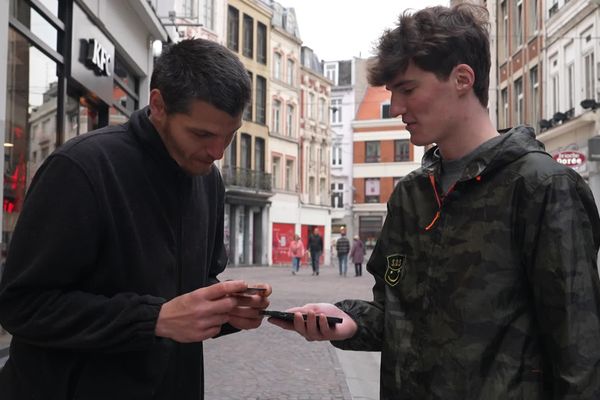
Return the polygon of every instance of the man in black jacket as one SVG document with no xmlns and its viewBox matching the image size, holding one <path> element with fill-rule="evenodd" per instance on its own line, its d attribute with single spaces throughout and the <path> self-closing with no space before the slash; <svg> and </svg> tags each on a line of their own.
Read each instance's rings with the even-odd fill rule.
<svg viewBox="0 0 600 400">
<path fill-rule="evenodd" d="M 310 254 L 311 264 L 313 271 L 312 275 L 319 275 L 319 267 L 320 257 L 323 250 L 323 240 L 319 233 L 319 229 L 315 227 L 312 233 L 309 237 L 308 242 L 308 247 Z"/>
<path fill-rule="evenodd" d="M 179 42 L 167 49 L 156 62 L 151 81 L 150 106 L 134 113 L 127 124 L 105 128 L 74 138 L 52 154 L 40 168 L 31 185 L 10 245 L 4 276 L 0 286 L 0 324 L 13 335 L 9 358 L 0 375 L 0 392 L 5 399 L 201 399 L 203 395 L 202 340 L 243 329 L 257 328 L 261 323 L 260 310 L 267 307 L 271 288 L 265 283 L 263 295 L 239 295 L 248 287 L 244 281 L 218 282 L 217 275 L 225 269 L 224 226 L 224 185 L 214 161 L 220 159 L 241 124 L 241 115 L 251 96 L 251 85 L 246 69 L 233 53 L 217 43 L 196 39 Z"/>
</svg>

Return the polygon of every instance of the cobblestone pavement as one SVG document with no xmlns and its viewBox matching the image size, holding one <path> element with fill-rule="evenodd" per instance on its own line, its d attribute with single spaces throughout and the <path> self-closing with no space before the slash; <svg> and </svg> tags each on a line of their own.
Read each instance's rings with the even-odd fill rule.
<svg viewBox="0 0 600 400">
<path fill-rule="evenodd" d="M 206 400 L 302 400 L 353 399 L 334 347 L 327 342 L 308 342 L 294 332 L 282 330 L 266 321 L 256 330 L 242 332 L 205 342 L 205 380 Z M 293 276 L 289 267 L 231 267 L 218 277 L 223 279 L 243 279 L 250 283 L 267 282 L 273 286 L 270 309 L 281 310 L 311 302 L 333 302 L 348 298 L 370 299 L 374 278 L 363 270 L 363 277 L 354 277 L 353 265 L 349 265 L 348 277 L 339 277 L 337 266 L 322 266 L 320 276 L 311 276 L 311 268 L 305 264 L 299 273 Z"/>
</svg>

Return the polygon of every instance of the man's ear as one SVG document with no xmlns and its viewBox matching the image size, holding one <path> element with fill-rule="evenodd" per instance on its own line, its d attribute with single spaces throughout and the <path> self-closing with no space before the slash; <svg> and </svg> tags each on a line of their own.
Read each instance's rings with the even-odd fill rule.
<svg viewBox="0 0 600 400">
<path fill-rule="evenodd" d="M 459 94 L 464 94 L 469 92 L 474 87 L 475 74 L 473 70 L 469 65 L 465 64 L 459 64 L 454 68 L 453 73 L 453 77 L 455 84 L 455 86 Z"/>
<path fill-rule="evenodd" d="M 151 90 L 150 95 L 149 108 L 150 106 L 150 114 L 156 122 L 161 123 L 166 119 L 167 113 L 166 106 L 160 90 L 155 88 Z"/>
</svg>

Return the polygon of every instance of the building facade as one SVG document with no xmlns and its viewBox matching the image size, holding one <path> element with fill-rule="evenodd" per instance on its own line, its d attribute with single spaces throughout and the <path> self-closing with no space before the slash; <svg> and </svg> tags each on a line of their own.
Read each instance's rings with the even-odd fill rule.
<svg viewBox="0 0 600 400">
<path fill-rule="evenodd" d="M 301 233 L 300 205 L 300 185 L 299 174 L 300 156 L 299 145 L 300 141 L 299 122 L 300 98 L 299 80 L 301 45 L 301 41 L 294 11 L 274 1 L 266 2 L 273 11 L 271 38 L 271 82 L 268 98 L 269 112 L 269 148 L 273 193 L 269 222 L 269 264 L 291 264 L 291 258 L 288 254 L 289 246 L 295 234 Z"/>
<path fill-rule="evenodd" d="M 300 114 L 300 211 L 301 237 L 306 244 L 310 233 L 316 228 L 324 240 L 324 249 L 321 262 L 329 265 L 331 253 L 331 228 L 330 185 L 331 130 L 329 119 L 329 111 L 332 82 L 324 77 L 322 63 L 309 47 L 303 46 L 301 50 L 300 85 L 300 97 L 301 101 Z"/>
<path fill-rule="evenodd" d="M 326 78 L 333 82 L 331 97 L 331 104 L 329 112 L 332 131 L 331 162 L 331 174 L 330 191 L 332 212 L 331 216 L 332 222 L 332 238 L 334 242 L 344 230 L 349 238 L 354 236 L 352 215 L 353 195 L 352 167 L 353 163 L 353 139 L 351 123 L 354 119 L 358 106 L 355 84 L 357 77 L 364 77 L 364 74 L 357 74 L 357 68 L 361 68 L 363 60 L 355 58 L 350 60 L 324 62 L 324 71 Z"/>
<path fill-rule="evenodd" d="M 543 54 L 547 67 L 544 74 L 544 81 L 547 85 L 542 118 L 539 123 L 541 128 L 537 138 L 545 144 L 546 150 L 560 162 L 569 166 L 582 175 L 589 184 L 598 205 L 600 197 L 600 172 L 598 166 L 600 151 L 596 150 L 596 157 L 588 144 L 599 141 L 600 123 L 597 112 L 600 88 L 598 81 L 600 77 L 600 63 L 597 56 L 600 50 L 598 43 L 600 12 L 596 3 L 583 0 L 560 1 L 547 4 L 544 11 L 546 20 L 546 46 Z"/>
<path fill-rule="evenodd" d="M 269 211 L 271 205 L 272 187 L 268 151 L 269 130 L 268 126 L 269 110 L 268 97 L 270 82 L 271 55 L 270 51 L 272 10 L 264 3 L 252 0 L 229 0 L 227 11 L 227 29 L 226 46 L 237 54 L 246 67 L 251 78 L 253 86 L 253 98 L 243 117 L 243 124 L 228 149 L 221 164 L 221 171 L 226 185 L 225 210 L 225 240 L 229 253 L 229 263 L 236 265 L 263 265 L 268 263 Z"/>
<path fill-rule="evenodd" d="M 352 124 L 353 134 L 353 185 L 354 189 L 353 206 L 353 231 L 365 243 L 367 248 L 374 247 L 387 213 L 387 203 L 399 179 L 418 168 L 424 153 L 424 148 L 420 146 L 414 146 L 410 141 L 410 135 L 400 118 L 391 118 L 389 113 L 391 93 L 383 87 L 368 87 Z"/>
</svg>

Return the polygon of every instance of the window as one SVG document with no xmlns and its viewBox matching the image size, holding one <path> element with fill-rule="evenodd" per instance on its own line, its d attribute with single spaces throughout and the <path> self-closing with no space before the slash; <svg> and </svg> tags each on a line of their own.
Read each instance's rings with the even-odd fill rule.
<svg viewBox="0 0 600 400">
<path fill-rule="evenodd" d="M 333 63 L 329 64 L 325 64 L 325 77 L 333 82 L 334 85 L 337 85 L 337 63 Z"/>
<path fill-rule="evenodd" d="M 394 189 L 402 179 L 404 177 L 394 177 L 393 179 L 393 183 Z"/>
<path fill-rule="evenodd" d="M 293 60 L 289 59 L 287 61 L 286 78 L 286 82 L 290 85 L 294 85 L 295 83 L 294 79 L 295 75 L 295 63 Z"/>
<path fill-rule="evenodd" d="M 330 120 L 331 124 L 338 124 L 342 122 L 342 99 L 336 98 L 338 99 L 331 99 L 330 116 Z"/>
<path fill-rule="evenodd" d="M 531 69 L 529 73 L 530 91 L 529 97 L 530 99 L 530 110 L 531 116 L 530 120 L 535 127 L 540 119 L 540 110 L 539 91 L 538 70 L 537 66 Z"/>
<path fill-rule="evenodd" d="M 205 27 L 209 29 L 214 31 L 215 27 L 214 26 L 214 0 L 201 0 L 202 14 L 202 22 Z"/>
<path fill-rule="evenodd" d="M 227 47 L 235 52 L 239 51 L 239 11 L 235 8 L 231 6 L 228 6 L 228 19 L 227 42 Z"/>
<path fill-rule="evenodd" d="M 315 178 L 311 176 L 310 178 L 309 176 L 309 183 L 308 181 L 309 187 L 308 186 L 309 191 L 309 203 L 315 203 L 315 193 L 316 189 Z"/>
<path fill-rule="evenodd" d="M 313 92 L 309 93 L 309 100 L 307 106 L 308 115 L 306 116 L 310 119 L 313 119 L 314 117 L 314 111 L 313 107 L 315 106 L 315 96 Z"/>
<path fill-rule="evenodd" d="M 243 118 L 244 120 L 248 121 L 252 121 L 253 115 L 253 104 L 251 100 L 247 105 L 244 111 Z M 251 84 L 253 80 L 253 76 L 252 72 L 248 71 L 248 72 Z"/>
<path fill-rule="evenodd" d="M 289 137 L 294 137 L 294 106 L 288 104 L 287 106 L 287 110 L 286 131 L 286 135 Z"/>
<path fill-rule="evenodd" d="M 121 124 L 127 121 L 131 114 L 138 109 L 139 101 L 139 79 L 135 74 L 125 63 L 118 53 L 115 57 L 113 81 L 113 104 L 109 111 L 109 124 L 113 125 L 117 124 Z"/>
<path fill-rule="evenodd" d="M 570 109 L 574 107 L 575 86 L 574 63 L 570 63 L 567 67 L 567 108 Z"/>
<path fill-rule="evenodd" d="M 383 217 L 379 216 L 359 216 L 359 234 L 360 238 L 364 241 L 366 248 L 373 248 L 380 233 L 383 223 Z"/>
<path fill-rule="evenodd" d="M 523 42 L 523 38 L 524 34 L 523 29 L 523 0 L 517 0 L 516 3 L 515 26 L 516 24 L 515 33 L 516 47 L 522 46 Z"/>
<path fill-rule="evenodd" d="M 537 32 L 538 28 L 538 0 L 529 0 L 529 4 L 530 8 L 528 18 L 529 16 L 529 26 L 528 26 L 530 35 L 531 34 Z"/>
<path fill-rule="evenodd" d="M 336 184 L 331 184 L 331 207 L 334 208 L 343 209 L 344 207 L 344 184 L 339 182 L 336 186 Z"/>
<path fill-rule="evenodd" d="M 251 170 L 251 136 L 242 132 L 241 137 L 240 147 L 241 145 L 240 154 L 240 167 L 243 169 Z"/>
<path fill-rule="evenodd" d="M 390 105 L 389 103 L 387 104 L 382 104 L 381 107 L 381 119 L 386 119 L 391 118 L 390 113 Z"/>
<path fill-rule="evenodd" d="M 258 21 L 257 26 L 257 61 L 262 64 L 267 65 L 267 29 L 265 25 Z"/>
<path fill-rule="evenodd" d="M 255 170 L 260 172 L 264 172 L 265 170 L 265 140 L 261 138 L 256 138 L 255 141 Z"/>
<path fill-rule="evenodd" d="M 560 103 L 559 104 L 560 99 L 559 96 L 560 92 L 559 91 L 559 78 L 558 74 L 556 74 L 551 77 L 552 87 L 552 114 L 553 114 L 559 111 Z"/>
<path fill-rule="evenodd" d="M 375 163 L 380 161 L 380 142 L 378 141 L 366 141 L 365 144 L 366 148 L 365 149 L 365 156 L 366 154 L 365 162 L 370 163 Z"/>
<path fill-rule="evenodd" d="M 182 16 L 186 18 L 195 18 L 196 16 L 194 12 L 194 1 L 190 0 L 183 0 L 181 8 L 182 8 Z"/>
<path fill-rule="evenodd" d="M 596 99 L 595 93 L 594 66 L 594 54 L 595 53 L 591 52 L 584 55 L 584 72 L 585 94 L 585 99 Z"/>
<path fill-rule="evenodd" d="M 281 65 L 282 57 L 280 53 L 276 52 L 274 53 L 273 64 L 273 77 L 278 80 L 281 79 Z"/>
<path fill-rule="evenodd" d="M 394 160 L 397 162 L 406 161 L 410 161 L 410 145 L 408 139 L 404 139 L 400 140 L 394 140 Z"/>
<path fill-rule="evenodd" d="M 325 178 L 321 178 L 320 181 L 319 190 L 320 188 L 320 203 L 326 205 L 327 203 L 327 197 L 328 193 L 326 189 L 327 189 L 327 181 Z"/>
<path fill-rule="evenodd" d="M 266 82 L 266 78 L 257 75 L 256 80 L 256 113 L 255 117 L 257 123 L 266 124 L 266 89 L 267 91 Z"/>
<path fill-rule="evenodd" d="M 520 124 L 524 123 L 524 100 L 523 89 L 522 78 L 518 78 L 514 83 L 515 97 L 515 108 L 516 124 Z"/>
<path fill-rule="evenodd" d="M 342 145 L 340 144 L 334 144 L 332 148 L 332 165 L 335 166 L 340 166 L 342 163 Z"/>
<path fill-rule="evenodd" d="M 501 114 L 500 119 L 500 123 L 503 124 L 502 127 L 505 128 L 509 127 L 509 118 L 508 97 L 508 90 L 509 89 L 505 88 L 501 90 L 501 106 L 500 110 Z"/>
<path fill-rule="evenodd" d="M 224 165 L 226 165 L 234 169 L 237 165 L 237 135 L 234 135 L 232 142 L 231 142 L 226 151 L 226 155 L 224 159 Z"/>
<path fill-rule="evenodd" d="M 242 51 L 243 55 L 249 58 L 253 58 L 253 52 L 254 46 L 253 42 L 254 34 L 253 25 L 253 21 L 252 17 L 244 14 L 243 19 L 243 49 Z"/>
<path fill-rule="evenodd" d="M 369 178 L 365 180 L 365 203 L 380 203 L 380 182 L 379 178 Z"/>
<path fill-rule="evenodd" d="M 324 123 L 326 123 L 327 114 L 326 109 L 326 102 L 324 98 L 319 98 L 318 107 L 318 121 Z"/>
<path fill-rule="evenodd" d="M 272 175 L 273 187 L 276 189 L 281 189 L 282 187 L 281 176 L 281 157 L 277 156 L 273 156 L 272 163 Z"/>
<path fill-rule="evenodd" d="M 295 187 L 294 176 L 294 160 L 292 159 L 287 159 L 286 162 L 286 174 L 285 189 L 288 191 L 294 191 Z"/>
<path fill-rule="evenodd" d="M 273 106 L 272 127 L 272 131 L 275 133 L 280 133 L 281 131 L 281 101 L 277 100 L 273 100 Z"/>
<path fill-rule="evenodd" d="M 507 2 L 510 0 L 503 0 L 500 4 L 500 17 L 501 23 L 499 27 L 499 55 L 498 55 L 500 63 L 502 63 L 506 60 L 508 53 L 509 38 L 508 21 Z"/>
</svg>

